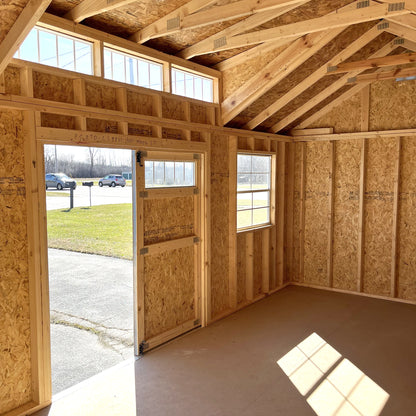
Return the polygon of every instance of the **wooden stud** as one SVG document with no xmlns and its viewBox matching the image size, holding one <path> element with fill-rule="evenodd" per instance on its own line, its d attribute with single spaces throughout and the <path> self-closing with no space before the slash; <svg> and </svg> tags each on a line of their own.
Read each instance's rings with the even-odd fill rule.
<svg viewBox="0 0 416 416">
<path fill-rule="evenodd" d="M 195 313 L 195 319 L 201 322 L 202 308 L 202 297 L 201 299 L 202 291 L 202 280 L 201 267 L 203 259 L 203 246 L 204 242 L 202 230 L 203 212 L 203 208 L 201 205 L 201 192 L 203 184 L 203 179 L 201 175 L 202 171 L 201 172 L 202 167 L 201 164 L 202 154 L 198 154 L 197 158 L 194 159 L 195 165 L 196 185 L 198 192 L 193 195 L 194 211 L 194 233 L 198 240 L 194 240 L 194 284 L 195 290 L 194 301 L 195 305 L 194 309 Z"/>
<path fill-rule="evenodd" d="M 203 167 L 204 169 L 204 222 L 203 220 L 205 237 L 204 254 L 204 262 L 203 266 L 204 270 L 203 288 L 202 295 L 202 322 L 206 324 L 210 323 L 212 319 L 212 303 L 211 284 L 212 280 L 211 275 L 211 209 L 210 199 L 211 191 L 211 167 L 210 169 L 211 161 L 211 140 L 207 140 L 207 144 L 206 159 Z"/>
<path fill-rule="evenodd" d="M 278 287 L 282 285 L 284 280 L 284 271 L 285 265 L 284 252 L 285 220 L 285 215 L 286 189 L 285 185 L 286 155 L 286 146 L 283 142 L 278 144 L 277 169 L 277 184 L 276 188 L 277 214 L 276 226 L 277 230 L 277 258 L 273 260 L 277 262 Z"/>
<path fill-rule="evenodd" d="M 294 142 L 289 144 L 285 144 L 288 154 L 287 179 L 286 177 L 287 186 L 285 187 L 286 191 L 285 227 L 286 241 L 286 261 L 288 264 L 287 270 L 289 271 L 289 276 L 286 276 L 289 281 L 292 281 L 294 277 L 294 260 L 293 262 L 294 254 L 293 244 L 294 238 L 294 217 L 293 213 L 294 209 L 294 173 L 295 159 Z"/>
<path fill-rule="evenodd" d="M 6 91 L 5 86 L 5 77 L 4 72 L 2 73 L 0 73 L 0 94 L 5 94 Z"/>
<path fill-rule="evenodd" d="M 262 292 L 266 294 L 270 292 L 270 228 L 266 228 L 261 231 L 262 235 Z M 272 260 L 275 261 L 275 259 Z"/>
<path fill-rule="evenodd" d="M 366 133 L 369 129 L 369 125 L 370 105 L 370 87 L 368 84 L 366 87 L 362 89 L 361 94 L 361 121 L 360 119 L 361 127 L 361 131 Z"/>
<path fill-rule="evenodd" d="M 21 94 L 24 96 L 29 97 L 33 97 L 33 72 L 31 68 L 21 68 L 20 72 Z"/>
<path fill-rule="evenodd" d="M 74 104 L 86 106 L 85 80 L 84 79 L 81 78 L 73 80 L 74 98 Z M 85 117 L 77 116 L 75 119 L 75 126 L 77 130 L 87 130 L 87 123 Z"/>
<path fill-rule="evenodd" d="M 329 193 L 329 216 L 328 245 L 328 261 L 327 265 L 328 283 L 329 287 L 333 287 L 333 246 L 334 224 L 335 184 L 335 176 L 336 146 L 333 140 L 330 144 L 330 153 L 331 163 L 329 177 L 330 182 Z"/>
<path fill-rule="evenodd" d="M 363 275 L 364 271 L 365 241 L 365 197 L 366 175 L 367 142 L 365 139 L 362 139 L 361 150 L 360 175 L 359 203 L 358 231 L 358 242 L 357 249 L 358 257 L 357 280 L 357 291 L 362 293 L 363 289 Z"/>
<path fill-rule="evenodd" d="M 104 77 L 104 45 L 103 41 L 98 40 L 94 40 L 93 43 L 93 59 L 94 75 L 97 77 Z"/>
<path fill-rule="evenodd" d="M 391 285 L 390 294 L 393 298 L 397 297 L 398 275 L 398 249 L 399 227 L 399 211 L 400 181 L 401 159 L 401 137 L 397 137 L 396 140 L 397 152 L 395 157 L 396 161 L 395 166 L 394 187 L 393 208 L 392 240 L 392 254 L 391 277 Z"/>
<path fill-rule="evenodd" d="M 186 121 L 189 122 L 191 121 L 191 116 L 190 111 L 191 113 L 190 103 L 185 101 L 181 103 L 183 107 L 184 116 Z M 190 141 L 191 139 L 191 131 L 188 129 L 183 129 L 182 132 L 186 140 Z"/>
<path fill-rule="evenodd" d="M 246 300 L 251 302 L 254 298 L 254 275 L 253 271 L 254 253 L 254 236 L 253 232 L 247 232 L 245 238 L 246 236 Z"/>
<path fill-rule="evenodd" d="M 305 216 L 306 194 L 306 162 L 307 164 L 306 156 L 307 150 L 306 143 L 302 143 L 301 146 L 301 181 L 300 188 L 301 186 L 300 205 L 300 228 L 299 232 L 300 244 L 299 267 L 299 281 L 302 282 L 304 281 L 304 255 L 305 249 L 304 245 L 305 241 Z"/>
<path fill-rule="evenodd" d="M 228 139 L 229 175 L 229 209 L 228 213 L 229 235 L 229 243 L 228 247 L 229 253 L 229 305 L 231 309 L 235 309 L 238 303 L 237 272 L 237 220 L 236 222 L 237 214 L 237 140 L 238 140 L 236 136 L 230 136 Z"/>
<path fill-rule="evenodd" d="M 153 115 L 156 117 L 161 118 L 163 117 L 162 112 L 162 97 L 158 95 L 155 95 L 153 99 Z M 160 125 L 156 125 L 152 126 L 152 131 L 154 136 L 160 138 L 162 138 L 162 126 Z"/>
<path fill-rule="evenodd" d="M 172 65 L 168 62 L 164 62 L 163 65 L 163 91 L 168 93 L 172 93 L 171 72 Z"/>
</svg>

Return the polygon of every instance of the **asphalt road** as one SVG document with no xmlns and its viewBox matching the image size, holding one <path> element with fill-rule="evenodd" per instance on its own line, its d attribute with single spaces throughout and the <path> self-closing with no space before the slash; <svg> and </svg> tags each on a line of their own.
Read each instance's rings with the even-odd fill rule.
<svg viewBox="0 0 416 416">
<path fill-rule="evenodd" d="M 125 260 L 53 249 L 49 249 L 49 271 L 51 326 L 51 343 L 53 395 L 133 356 L 133 262 Z"/>
<path fill-rule="evenodd" d="M 132 187 L 128 186 L 123 187 L 111 187 L 105 186 L 101 188 L 98 186 L 93 186 L 91 189 L 91 205 L 105 205 L 109 204 L 132 203 Z M 50 187 L 47 191 L 48 192 L 58 193 L 63 196 L 47 196 L 46 201 L 47 210 L 62 209 L 66 209 L 70 207 L 70 191 L 66 189 L 59 191 Z M 90 196 L 89 194 L 90 188 L 83 186 L 77 186 L 74 192 L 74 207 L 81 207 L 90 206 Z"/>
</svg>

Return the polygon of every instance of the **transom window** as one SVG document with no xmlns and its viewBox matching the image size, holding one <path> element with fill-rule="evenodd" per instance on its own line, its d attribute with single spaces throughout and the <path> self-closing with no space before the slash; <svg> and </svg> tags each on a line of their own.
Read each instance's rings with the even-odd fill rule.
<svg viewBox="0 0 416 416">
<path fill-rule="evenodd" d="M 143 59 L 108 48 L 104 48 L 104 74 L 105 78 L 121 82 L 130 84 L 161 91 L 163 90 L 163 65 L 152 61 Z"/>
<path fill-rule="evenodd" d="M 195 186 L 195 162 L 191 161 L 169 161 L 149 160 L 145 160 L 145 188 L 172 187 L 191 187 Z"/>
<path fill-rule="evenodd" d="M 237 229 L 240 230 L 267 225 L 271 223 L 270 214 L 271 175 L 271 156 L 263 155 L 237 154 Z"/>
<path fill-rule="evenodd" d="M 172 68 L 171 72 L 172 80 L 172 93 L 183 96 L 197 99 L 209 102 L 213 102 L 213 79 L 208 78 L 175 68 Z"/>
<path fill-rule="evenodd" d="M 34 27 L 30 32 L 13 57 L 16 58 L 73 71 L 91 75 L 93 72 L 93 52 L 92 43 L 73 37 L 61 34 L 45 29 L 38 27 Z"/>
</svg>

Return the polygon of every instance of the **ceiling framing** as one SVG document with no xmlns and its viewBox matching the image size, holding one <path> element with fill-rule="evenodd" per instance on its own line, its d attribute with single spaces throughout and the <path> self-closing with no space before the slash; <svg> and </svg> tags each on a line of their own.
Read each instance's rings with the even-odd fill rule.
<svg viewBox="0 0 416 416">
<path fill-rule="evenodd" d="M 220 70 L 223 75 L 223 99 L 221 103 L 223 124 L 242 129 L 281 133 L 297 128 L 306 128 L 329 110 L 374 81 L 416 75 L 415 62 L 416 39 L 416 0 L 405 1 L 296 0 L 161 0 L 157 2 L 150 0 L 135 1 L 129 0 L 52 0 L 46 12 L 95 28 L 169 54 Z"/>
</svg>

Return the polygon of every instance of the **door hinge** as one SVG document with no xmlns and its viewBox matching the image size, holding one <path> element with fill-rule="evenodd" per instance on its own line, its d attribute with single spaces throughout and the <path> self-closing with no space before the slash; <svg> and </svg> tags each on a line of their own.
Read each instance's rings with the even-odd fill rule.
<svg viewBox="0 0 416 416">
<path fill-rule="evenodd" d="M 193 324 L 196 326 L 196 325 L 200 325 L 200 321 L 201 320 L 198 319 L 194 320 Z"/>
<path fill-rule="evenodd" d="M 199 193 L 199 189 L 198 188 L 194 188 L 193 193 L 194 195 L 198 195 Z"/>
<path fill-rule="evenodd" d="M 139 355 L 143 355 L 144 351 L 149 348 L 149 344 L 147 342 L 143 341 L 139 344 Z"/>
<path fill-rule="evenodd" d="M 193 159 L 196 160 L 200 160 L 201 156 L 200 154 L 193 154 Z"/>
<path fill-rule="evenodd" d="M 200 242 L 200 238 L 198 237 L 194 237 L 193 239 L 193 243 L 196 244 Z"/>
<path fill-rule="evenodd" d="M 149 250 L 148 247 L 143 247 L 145 248 L 141 248 L 139 252 L 140 255 L 144 255 L 148 253 Z"/>
<path fill-rule="evenodd" d="M 139 193 L 139 197 L 143 198 L 147 198 L 148 196 L 148 192 L 146 191 L 140 191 Z"/>
</svg>

